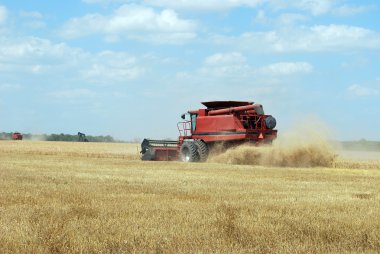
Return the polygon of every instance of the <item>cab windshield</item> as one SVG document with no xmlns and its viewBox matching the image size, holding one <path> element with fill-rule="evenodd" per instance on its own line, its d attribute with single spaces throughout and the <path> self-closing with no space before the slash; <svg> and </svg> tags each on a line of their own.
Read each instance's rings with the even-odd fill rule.
<svg viewBox="0 0 380 254">
<path fill-rule="evenodd" d="M 199 114 L 192 114 L 190 115 L 191 121 L 192 131 L 195 131 L 196 129 L 196 119 L 198 115 Z"/>
</svg>

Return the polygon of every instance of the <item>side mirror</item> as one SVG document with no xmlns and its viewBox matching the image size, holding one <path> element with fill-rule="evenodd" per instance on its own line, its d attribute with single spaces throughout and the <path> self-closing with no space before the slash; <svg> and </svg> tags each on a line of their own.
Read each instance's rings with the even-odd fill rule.
<svg viewBox="0 0 380 254">
<path fill-rule="evenodd" d="M 182 114 L 181 117 L 183 119 L 185 119 L 185 114 Z"/>
</svg>

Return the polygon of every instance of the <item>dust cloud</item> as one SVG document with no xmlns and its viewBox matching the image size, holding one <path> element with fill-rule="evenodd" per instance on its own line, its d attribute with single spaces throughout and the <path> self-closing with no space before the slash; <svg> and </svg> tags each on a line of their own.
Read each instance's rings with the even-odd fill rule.
<svg viewBox="0 0 380 254">
<path fill-rule="evenodd" d="M 32 135 L 29 139 L 29 140 L 34 141 L 47 141 L 47 139 L 45 135 Z"/>
<path fill-rule="evenodd" d="M 209 162 L 225 163 L 230 164 L 255 165 L 291 167 L 332 167 L 337 156 L 332 145 L 329 143 L 330 137 L 328 127 L 319 120 L 315 118 L 309 118 L 297 123 L 288 131 L 282 132 L 279 129 L 278 137 L 271 146 L 258 146 L 246 144 L 231 148 L 221 153 L 215 153 L 210 156 Z"/>
</svg>

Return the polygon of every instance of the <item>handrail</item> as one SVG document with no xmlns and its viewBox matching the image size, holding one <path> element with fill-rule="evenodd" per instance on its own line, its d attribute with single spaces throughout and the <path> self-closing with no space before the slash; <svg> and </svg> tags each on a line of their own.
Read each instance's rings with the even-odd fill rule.
<svg viewBox="0 0 380 254">
<path fill-rule="evenodd" d="M 177 126 L 180 136 L 186 137 L 191 135 L 191 123 L 190 121 L 186 121 L 184 122 L 179 122 L 178 121 Z"/>
</svg>

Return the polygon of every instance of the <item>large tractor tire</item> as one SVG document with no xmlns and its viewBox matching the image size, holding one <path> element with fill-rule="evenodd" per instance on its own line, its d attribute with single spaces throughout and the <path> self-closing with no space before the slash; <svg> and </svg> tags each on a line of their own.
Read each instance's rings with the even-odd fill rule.
<svg viewBox="0 0 380 254">
<path fill-rule="evenodd" d="M 184 141 L 182 145 L 180 151 L 180 157 L 183 162 L 195 162 L 199 161 L 199 155 L 197 150 L 198 150 L 196 145 L 195 142 L 191 141 Z"/>
<path fill-rule="evenodd" d="M 203 162 L 207 160 L 209 152 L 208 146 L 204 141 L 199 139 L 195 139 L 194 142 L 197 148 L 198 155 L 199 157 L 199 161 Z"/>
<path fill-rule="evenodd" d="M 155 155 L 154 152 L 149 149 L 147 149 L 147 151 L 146 149 L 144 153 L 142 153 L 142 155 L 141 160 L 148 161 L 153 160 L 155 159 Z"/>
</svg>

